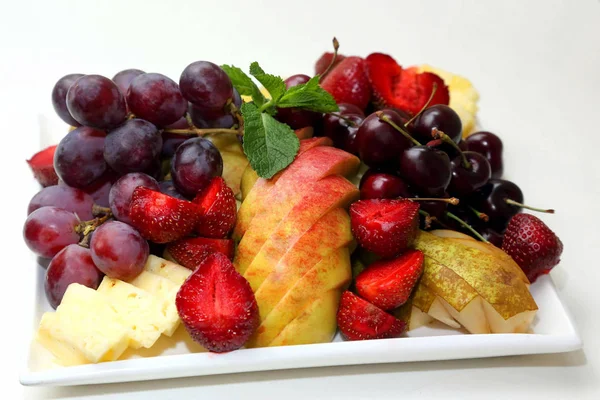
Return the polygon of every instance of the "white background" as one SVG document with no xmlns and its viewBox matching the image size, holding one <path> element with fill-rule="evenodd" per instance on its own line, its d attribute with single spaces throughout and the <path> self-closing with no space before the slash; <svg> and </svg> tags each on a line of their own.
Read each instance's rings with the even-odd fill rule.
<svg viewBox="0 0 600 400">
<path fill-rule="evenodd" d="M 600 396 L 599 252 L 600 194 L 598 109 L 600 88 L 600 2 L 596 1 L 465 1 L 461 2 L 413 1 L 258 1 L 44 1 L 2 1 L 0 13 L 0 103 L 2 179 L 0 233 L 3 246 L 0 291 L 2 310 L 0 372 L 2 399 L 54 399 L 58 398 L 115 399 L 226 398 L 406 398 L 591 399 Z M 469 77 L 481 93 L 479 120 L 484 128 L 500 134 L 505 144 L 506 176 L 521 185 L 528 203 L 557 209 L 557 214 L 543 218 L 562 238 L 565 249 L 561 264 L 552 275 L 584 338 L 585 350 L 569 354 L 480 360 L 368 366 L 258 373 L 65 389 L 22 388 L 17 381 L 18 370 L 23 366 L 27 345 L 25 338 L 31 328 L 31 301 L 27 287 L 32 284 L 32 261 L 20 235 L 29 196 L 29 172 L 24 161 L 39 147 L 37 114 L 51 114 L 50 93 L 55 80 L 69 72 L 98 73 L 111 76 L 120 69 L 133 67 L 167 74 L 176 80 L 187 63 L 201 59 L 244 66 L 257 59 L 266 71 L 281 74 L 312 73 L 313 62 L 329 47 L 333 34 L 341 41 L 341 53 L 365 56 L 374 51 L 389 52 L 403 65 L 429 63 Z"/>
</svg>

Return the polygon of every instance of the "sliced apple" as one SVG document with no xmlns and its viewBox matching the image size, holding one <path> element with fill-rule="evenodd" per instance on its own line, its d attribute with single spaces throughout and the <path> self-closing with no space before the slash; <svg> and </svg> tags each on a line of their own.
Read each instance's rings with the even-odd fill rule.
<svg viewBox="0 0 600 400">
<path fill-rule="evenodd" d="M 233 235 L 234 239 L 239 240 L 250 227 L 255 216 L 266 213 L 270 216 L 274 211 L 278 212 L 277 217 L 281 218 L 294 204 L 315 182 L 327 176 L 336 175 L 348 176 L 354 174 L 358 168 L 360 162 L 358 158 L 344 151 L 328 146 L 317 146 L 300 153 L 292 164 L 269 180 L 260 179 L 256 181 L 252 189 L 242 204 L 238 213 L 237 221 Z M 271 203 L 279 205 L 275 210 L 270 208 Z"/>
<path fill-rule="evenodd" d="M 296 318 L 317 298 L 323 293 L 335 289 L 340 293 L 349 283 L 351 279 L 350 262 L 350 255 L 347 247 L 342 247 L 332 251 L 319 262 L 304 272 L 300 272 L 302 264 L 296 264 L 294 268 L 288 267 L 279 272 L 277 267 L 272 274 L 275 278 L 266 281 L 256 293 L 256 297 L 261 319 L 261 323 L 255 334 L 246 345 L 250 347 L 260 347 L 268 345 L 290 322 Z M 279 275 L 282 281 L 291 281 L 291 284 L 281 283 L 276 279 Z"/>
<path fill-rule="evenodd" d="M 274 200 L 271 212 L 257 217 L 253 224 L 254 228 L 249 230 L 239 243 L 234 261 L 237 270 L 247 278 L 255 291 L 262 281 L 287 250 L 293 247 L 296 241 L 320 219 L 332 209 L 346 206 L 359 197 L 359 190 L 344 178 L 335 175 L 326 177 L 310 187 L 294 206 Z"/>
</svg>

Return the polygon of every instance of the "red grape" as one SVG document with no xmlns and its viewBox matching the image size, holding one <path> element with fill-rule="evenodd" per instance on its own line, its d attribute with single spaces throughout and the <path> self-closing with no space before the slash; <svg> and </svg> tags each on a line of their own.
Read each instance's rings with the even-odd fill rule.
<svg viewBox="0 0 600 400">
<path fill-rule="evenodd" d="M 189 198 L 186 197 L 177 190 L 171 180 L 166 180 L 168 181 L 163 181 L 159 182 L 159 189 L 161 193 L 183 200 L 190 200 L 192 196 Z"/>
<path fill-rule="evenodd" d="M 77 215 L 80 220 L 93 220 L 92 209 L 94 202 L 93 197 L 82 190 L 67 186 L 57 185 L 44 188 L 31 199 L 28 208 L 28 215 L 40 208 L 46 206 L 51 206 L 63 209 Z"/>
<path fill-rule="evenodd" d="M 123 96 L 126 96 L 127 92 L 132 80 L 138 76 L 144 74 L 145 72 L 138 69 L 127 69 L 119 72 L 111 79 L 117 85 Z"/>
<path fill-rule="evenodd" d="M 65 292 L 70 284 L 77 283 L 93 289 L 97 289 L 101 282 L 103 275 L 96 267 L 92 259 L 90 250 L 76 244 L 70 244 L 55 255 L 48 266 L 46 273 L 44 285 L 46 296 L 51 306 L 56 309 L 60 304 Z"/>
<path fill-rule="evenodd" d="M 75 120 L 81 124 L 87 126 L 100 129 L 110 129 L 114 128 L 123 122 L 127 115 L 127 111 L 124 98 L 115 83 L 107 78 L 99 75 L 85 75 L 75 81 L 68 91 L 67 96 L 67 106 L 70 113 Z"/>
<path fill-rule="evenodd" d="M 189 105 L 188 112 L 194 125 L 198 128 L 202 129 L 223 128 L 227 129 L 232 127 L 237 122 L 230 113 L 223 111 L 218 113 L 212 112 L 207 115 L 201 107 L 197 107 L 190 103 Z"/>
<path fill-rule="evenodd" d="M 170 132 L 163 132 L 162 137 L 163 143 L 161 151 L 161 158 L 172 158 L 175 152 L 180 145 L 191 137 L 189 135 L 169 133 Z"/>
<path fill-rule="evenodd" d="M 187 108 L 187 103 L 181 93 L 177 84 L 169 78 L 161 74 L 155 73 L 147 73 L 138 76 L 131 81 L 127 94 L 127 103 L 131 112 L 138 117 L 148 121 L 159 127 L 167 126 L 175 122 L 185 115 Z"/>
<path fill-rule="evenodd" d="M 82 188 L 90 184 L 103 175 L 107 167 L 104 157 L 105 132 L 88 127 L 80 127 L 68 133 L 62 140 L 61 140 L 56 149 L 54 157 L 54 167 L 60 179 L 64 181 L 67 185 L 78 188 Z"/>
<path fill-rule="evenodd" d="M 103 175 L 94 181 L 89 185 L 81 189 L 82 190 L 91 195 L 94 200 L 94 203 L 100 206 L 105 207 L 109 207 L 109 199 L 108 201 L 109 192 L 113 183 L 118 179 L 117 173 L 110 169 L 107 169 Z"/>
<path fill-rule="evenodd" d="M 160 153 L 162 146 L 162 136 L 156 127 L 149 122 L 141 119 L 131 119 L 126 122 L 108 134 L 105 141 L 104 152 L 104 158 L 109 166 L 114 170 L 122 174 L 133 172 L 137 172 L 148 171 L 153 165 Z"/>
<path fill-rule="evenodd" d="M 75 231 L 75 227 L 80 223 L 74 213 L 56 207 L 46 206 L 38 209 L 31 213 L 27 218 L 24 225 L 23 233 L 26 244 L 34 253 L 42 257 L 49 258 L 53 257 L 61 250 L 68 245 L 78 243 L 80 239 L 80 235 Z"/>
<path fill-rule="evenodd" d="M 72 126 L 78 126 L 81 124 L 75 120 L 70 113 L 67 107 L 66 100 L 68 90 L 76 80 L 85 75 L 81 74 L 69 74 L 58 80 L 52 91 L 52 102 L 54 109 L 58 115 L 63 121 Z"/>
<path fill-rule="evenodd" d="M 149 254 L 149 246 L 147 241 L 140 235 L 138 231 L 123 222 L 115 221 L 111 221 L 102 225 L 94 231 L 91 241 L 90 246 L 92 258 L 98 269 L 111 278 L 128 281 L 134 278 L 141 273 L 143 269 Z"/>
<path fill-rule="evenodd" d="M 175 186 L 183 195 L 192 197 L 196 195 L 198 191 L 204 188 L 210 181 L 214 177 L 221 176 L 223 167 L 223 160 L 217 148 L 209 140 L 199 137 L 189 139 L 179 146 L 173 158 L 171 166 L 171 173 Z"/>
<path fill-rule="evenodd" d="M 117 220 L 130 224 L 129 211 L 133 190 L 139 186 L 143 186 L 153 190 L 159 191 L 159 185 L 155 179 L 143 173 L 130 173 L 120 178 L 110 189 L 109 200 L 110 207 L 113 215 Z"/>
<path fill-rule="evenodd" d="M 226 103 L 233 95 L 233 87 L 230 79 L 226 73 L 217 65 L 213 63 L 205 61 L 197 61 L 187 66 L 182 73 L 179 82 L 181 92 L 186 99 L 195 105 L 209 111 L 222 111 Z"/>
</svg>

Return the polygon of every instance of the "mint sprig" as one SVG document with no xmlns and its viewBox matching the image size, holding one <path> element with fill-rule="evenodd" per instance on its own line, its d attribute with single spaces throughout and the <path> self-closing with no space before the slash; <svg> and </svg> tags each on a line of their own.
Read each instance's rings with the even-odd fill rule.
<svg viewBox="0 0 600 400">
<path fill-rule="evenodd" d="M 269 93 L 270 99 L 266 98 L 252 79 L 239 68 L 227 65 L 222 66 L 240 95 L 250 96 L 253 101 L 242 104 L 241 111 L 244 122 L 244 140 L 243 149 L 252 167 L 260 177 L 268 179 L 291 164 L 297 154 L 299 147 L 299 140 L 295 133 L 287 124 L 277 121 L 274 117 L 277 112 L 277 108 L 288 108 L 292 107 L 322 113 L 334 112 L 339 110 L 334 98 L 318 85 L 318 76 L 312 78 L 306 83 L 286 89 L 285 83 L 281 77 L 266 73 L 257 62 L 253 62 L 250 67 L 249 72 Z"/>
</svg>

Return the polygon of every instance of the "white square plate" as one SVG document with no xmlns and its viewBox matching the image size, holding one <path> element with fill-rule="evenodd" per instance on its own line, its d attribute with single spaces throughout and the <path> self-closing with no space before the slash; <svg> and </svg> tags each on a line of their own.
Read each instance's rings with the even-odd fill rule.
<svg viewBox="0 0 600 400">
<path fill-rule="evenodd" d="M 502 334 L 472 335 L 436 324 L 422 327 L 408 333 L 408 337 L 357 342 L 344 342 L 338 335 L 332 343 L 322 344 L 238 350 L 230 353 L 220 354 L 197 352 L 200 348 L 191 341 L 184 329 L 180 327 L 173 338 L 162 337 L 152 349 L 148 349 L 145 354 L 126 354 L 127 359 L 111 362 L 71 367 L 61 367 L 49 368 L 51 356 L 42 346 L 32 342 L 26 367 L 19 377 L 22 385 L 78 385 L 149 380 L 206 375 L 285 369 L 361 364 L 460 359 L 563 352 L 573 351 L 582 348 L 582 342 L 567 310 L 561 301 L 550 276 L 544 276 L 531 286 L 532 294 L 538 304 L 539 310 L 532 326 L 532 334 Z M 35 278 L 35 294 L 34 324 L 31 328 L 32 337 L 43 312 L 50 310 L 43 291 L 44 268 L 37 267 Z M 64 132 L 64 128 L 57 131 L 42 123 L 41 146 L 58 142 L 57 133 Z"/>
</svg>

